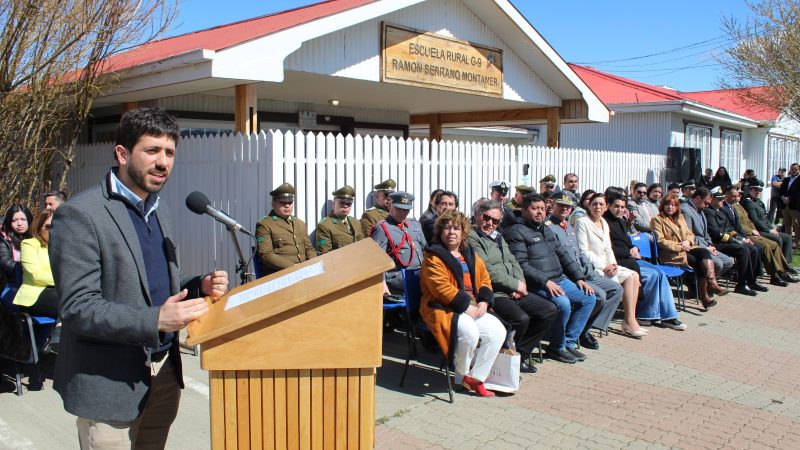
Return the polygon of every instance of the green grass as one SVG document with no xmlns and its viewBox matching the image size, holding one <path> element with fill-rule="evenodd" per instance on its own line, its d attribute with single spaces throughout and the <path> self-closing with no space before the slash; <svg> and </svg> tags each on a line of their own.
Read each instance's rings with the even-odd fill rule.
<svg viewBox="0 0 800 450">
<path fill-rule="evenodd" d="M 794 250 L 793 254 L 793 258 L 792 265 L 796 267 L 800 267 L 800 250 Z"/>
</svg>

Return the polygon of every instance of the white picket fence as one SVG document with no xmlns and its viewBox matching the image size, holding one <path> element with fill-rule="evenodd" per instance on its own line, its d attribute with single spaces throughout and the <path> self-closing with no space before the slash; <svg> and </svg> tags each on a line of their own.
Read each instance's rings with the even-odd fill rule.
<svg viewBox="0 0 800 450">
<path fill-rule="evenodd" d="M 581 189 L 603 190 L 608 186 L 625 186 L 633 179 L 649 182 L 662 181 L 665 161 L 664 155 L 622 153 L 608 151 L 504 145 L 454 141 L 434 141 L 380 137 L 263 131 L 258 134 L 185 138 L 179 142 L 175 168 L 161 195 L 172 211 L 182 266 L 188 273 L 199 273 L 215 268 L 228 269 L 233 282 L 237 258 L 226 230 L 211 219 L 193 214 L 184 206 L 186 195 L 195 190 L 205 193 L 217 208 L 228 212 L 255 233 L 255 222 L 270 211 L 269 191 L 282 182 L 291 182 L 297 189 L 295 214 L 307 223 L 310 233 L 329 210 L 331 192 L 348 183 L 358 192 L 352 215 L 358 218 L 372 204 L 371 191 L 373 185 L 388 178 L 396 179 L 399 189 L 413 193 L 417 199 L 413 213 L 417 218 L 427 206 L 429 193 L 437 187 L 452 190 L 460 196 L 460 209 L 466 213 L 476 200 L 488 194 L 490 181 L 503 179 L 512 187 L 523 179 L 523 164 L 530 164 L 529 183 L 538 188 L 538 179 L 553 173 L 559 181 L 565 173 L 573 172 L 579 175 Z M 111 143 L 80 145 L 74 166 L 69 175 L 69 191 L 74 194 L 98 183 L 113 164 Z M 248 257 L 254 243 L 240 234 L 243 250 Z"/>
</svg>

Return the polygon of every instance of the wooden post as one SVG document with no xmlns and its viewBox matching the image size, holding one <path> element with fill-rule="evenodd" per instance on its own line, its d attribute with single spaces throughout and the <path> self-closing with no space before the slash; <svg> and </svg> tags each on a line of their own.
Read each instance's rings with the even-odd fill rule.
<svg viewBox="0 0 800 450">
<path fill-rule="evenodd" d="M 255 84 L 235 85 L 235 132 L 248 134 L 257 132 L 258 130 L 256 85 Z"/>
<path fill-rule="evenodd" d="M 442 126 L 439 114 L 432 114 L 431 119 L 429 123 L 429 141 L 435 141 L 433 140 L 440 141 L 442 138 Z"/>
<path fill-rule="evenodd" d="M 560 127 L 561 123 L 560 112 L 560 107 L 547 108 L 547 147 L 559 147 L 560 141 Z"/>
</svg>

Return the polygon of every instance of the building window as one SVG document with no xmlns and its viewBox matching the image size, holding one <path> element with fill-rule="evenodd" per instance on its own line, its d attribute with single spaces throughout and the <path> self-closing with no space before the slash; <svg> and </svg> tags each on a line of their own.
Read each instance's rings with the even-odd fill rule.
<svg viewBox="0 0 800 450">
<path fill-rule="evenodd" d="M 738 177 L 742 172 L 740 166 L 742 158 L 742 139 L 741 132 L 723 130 L 721 133 L 720 158 L 720 166 L 725 166 L 732 179 Z"/>
<path fill-rule="evenodd" d="M 692 124 L 686 124 L 685 129 L 685 140 L 684 147 L 699 148 L 701 151 L 701 157 L 703 168 L 712 168 L 711 159 L 711 128 L 704 126 Z"/>
<path fill-rule="evenodd" d="M 768 166 L 769 176 L 775 175 L 779 168 L 787 168 L 793 163 L 797 162 L 800 157 L 800 142 L 782 137 L 778 136 L 770 136 L 769 143 Z"/>
</svg>

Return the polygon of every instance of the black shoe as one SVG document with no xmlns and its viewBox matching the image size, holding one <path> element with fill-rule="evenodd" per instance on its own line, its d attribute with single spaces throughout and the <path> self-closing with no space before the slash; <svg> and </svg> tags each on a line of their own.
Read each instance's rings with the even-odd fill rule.
<svg viewBox="0 0 800 450">
<path fill-rule="evenodd" d="M 750 289 L 746 284 L 740 284 L 742 285 L 737 285 L 734 290 L 735 293 L 748 296 L 756 296 L 757 294 L 754 290 Z"/>
<path fill-rule="evenodd" d="M 595 350 L 599 349 L 599 344 L 595 337 L 591 333 L 587 332 L 582 335 L 579 340 L 581 346 L 588 349 Z"/>
<path fill-rule="evenodd" d="M 555 350 L 548 348 L 545 354 L 548 358 L 564 363 L 574 364 L 578 361 L 573 354 L 566 349 L 562 350 Z"/>
<path fill-rule="evenodd" d="M 782 279 L 779 275 L 773 275 L 770 280 L 770 284 L 776 286 L 783 287 L 787 287 L 788 283 Z"/>
<path fill-rule="evenodd" d="M 520 372 L 523 373 L 537 373 L 537 368 L 532 364 L 530 362 L 529 358 L 523 356 L 521 359 L 520 368 Z"/>
<path fill-rule="evenodd" d="M 762 285 L 757 282 L 752 282 L 754 283 L 749 283 L 749 287 L 753 290 L 759 292 L 768 292 L 769 290 L 768 288 Z"/>
<path fill-rule="evenodd" d="M 788 271 L 783 273 L 779 274 L 780 278 L 784 281 L 788 283 L 796 283 L 800 282 L 800 277 L 791 273 L 790 274 Z"/>
<path fill-rule="evenodd" d="M 796 268 L 792 266 L 789 266 L 786 272 L 790 273 L 788 274 L 792 274 L 796 275 L 800 274 L 800 271 Z"/>
<path fill-rule="evenodd" d="M 575 358 L 578 361 L 585 361 L 586 359 L 586 355 L 585 355 L 576 349 L 578 348 L 567 348 L 567 351 L 571 353 Z"/>
</svg>

